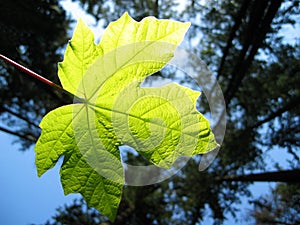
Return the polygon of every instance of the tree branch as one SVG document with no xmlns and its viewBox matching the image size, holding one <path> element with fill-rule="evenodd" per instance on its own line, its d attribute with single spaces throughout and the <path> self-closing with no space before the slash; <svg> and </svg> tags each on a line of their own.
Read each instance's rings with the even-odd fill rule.
<svg viewBox="0 0 300 225">
<path fill-rule="evenodd" d="M 35 126 L 33 127 L 39 128 L 39 126 L 31 121 L 27 118 L 17 113 L 2 105 L 1 107 L 0 105 L 0 111 L 9 112 L 7 113 L 11 114 L 16 117 L 24 121 L 30 125 Z"/>
<path fill-rule="evenodd" d="M 221 177 L 217 177 L 216 180 L 219 181 L 236 181 L 247 182 L 245 181 L 254 182 L 258 182 L 256 181 L 263 182 L 279 182 L 296 183 L 300 183 L 300 169 L 295 169 L 293 170 L 288 170 L 272 172 L 258 173 L 243 175 L 236 175 Z"/>
<path fill-rule="evenodd" d="M 269 31 L 271 27 L 271 24 L 283 0 L 279 0 L 275 1 L 270 1 L 270 3 L 266 10 L 268 10 L 264 14 L 261 24 L 255 24 L 256 19 L 253 20 L 253 24 L 248 26 L 250 26 L 247 33 L 252 36 L 252 45 L 248 45 L 248 41 L 246 41 L 247 44 L 245 45 L 235 66 L 232 73 L 232 78 L 230 83 L 225 93 L 225 98 L 226 106 L 228 106 L 235 93 L 236 93 L 250 66 L 254 58 L 266 35 Z M 254 11 L 258 9 L 255 6 Z M 250 53 L 247 55 L 245 54 Z"/>
<path fill-rule="evenodd" d="M 35 143 L 37 140 L 34 136 L 27 134 L 21 134 L 19 133 L 8 129 L 0 126 L 0 131 L 13 135 L 25 140 Z"/>
<path fill-rule="evenodd" d="M 298 106 L 299 106 L 300 102 L 300 96 L 296 97 L 287 103 L 286 105 L 274 112 L 269 115 L 264 119 L 249 127 L 248 129 L 253 129 L 257 128 L 266 123 L 269 122 L 277 117 L 282 115 L 284 113 Z"/>
<path fill-rule="evenodd" d="M 231 28 L 228 39 L 227 40 L 226 46 L 223 50 L 223 52 L 221 60 L 217 73 L 217 79 L 218 79 L 222 72 L 224 64 L 225 64 L 225 60 L 227 56 L 232 45 L 232 42 L 236 34 L 236 32 L 240 26 L 242 22 L 242 18 L 244 17 L 248 7 L 250 0 L 244 0 L 240 9 L 235 18 L 234 26 Z"/>
</svg>

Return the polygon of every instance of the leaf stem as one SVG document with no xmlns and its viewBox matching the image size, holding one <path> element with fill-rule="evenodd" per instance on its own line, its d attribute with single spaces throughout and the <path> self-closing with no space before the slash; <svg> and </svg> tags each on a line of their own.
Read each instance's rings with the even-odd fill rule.
<svg viewBox="0 0 300 225">
<path fill-rule="evenodd" d="M 6 62 L 11 65 L 12 65 L 20 70 L 25 73 L 46 84 L 60 91 L 62 91 L 67 94 L 73 97 L 74 98 L 78 99 L 82 101 L 82 99 L 69 92 L 62 87 L 49 80 L 42 76 L 27 68 L 21 65 L 7 57 L 1 54 L 0 55 L 0 59 L 4 60 Z"/>
</svg>

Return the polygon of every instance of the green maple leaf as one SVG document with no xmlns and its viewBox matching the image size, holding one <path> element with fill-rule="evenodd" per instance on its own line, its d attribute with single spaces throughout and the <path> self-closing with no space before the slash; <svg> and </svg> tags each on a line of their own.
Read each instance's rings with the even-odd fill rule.
<svg viewBox="0 0 300 225">
<path fill-rule="evenodd" d="M 90 29 L 80 20 L 77 25 L 72 38 L 67 47 L 63 62 L 59 64 L 58 74 L 64 89 L 78 97 L 81 101 L 73 104 L 60 107 L 48 113 L 41 122 L 42 133 L 35 147 L 37 168 L 39 177 L 55 165 L 60 157 L 64 156 L 61 172 L 61 180 L 65 194 L 74 193 L 81 193 L 89 205 L 96 208 L 113 221 L 116 215 L 122 192 L 124 181 L 124 172 L 118 147 L 122 145 L 128 145 L 132 147 L 148 160 L 159 167 L 169 169 L 179 156 L 191 156 L 212 150 L 217 146 L 207 120 L 197 111 L 195 105 L 200 93 L 173 83 L 160 88 L 143 88 L 139 86 L 147 76 L 162 69 L 172 57 L 177 46 L 182 40 L 190 24 L 167 20 L 158 20 L 153 17 L 148 17 L 139 22 L 134 21 L 126 12 L 119 20 L 110 24 L 105 31 L 99 44 L 94 44 L 94 36 Z"/>
</svg>

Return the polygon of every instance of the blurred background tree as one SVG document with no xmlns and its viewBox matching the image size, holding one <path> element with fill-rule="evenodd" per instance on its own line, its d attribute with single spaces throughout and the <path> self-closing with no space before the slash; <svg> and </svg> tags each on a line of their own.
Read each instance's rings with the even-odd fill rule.
<svg viewBox="0 0 300 225">
<path fill-rule="evenodd" d="M 68 31 L 70 20 L 68 19 L 64 10 L 59 4 L 59 0 L 46 0 L 42 1 L 28 0 L 16 0 L 12 1 L 0 1 L 0 44 L 1 54 L 11 58 L 51 80 L 57 82 L 56 67 L 57 62 L 61 60 L 63 48 L 66 44 L 69 38 Z M 15 135 L 20 143 L 23 150 L 27 149 L 31 145 L 35 142 L 40 132 L 38 125 L 44 114 L 50 110 L 68 101 L 67 97 L 33 79 L 23 75 L 16 69 L 0 60 L 0 97 L 1 101 L 0 110 L 0 115 L 1 123 L 0 130 Z"/>
<path fill-rule="evenodd" d="M 297 40 L 288 40 L 283 30 L 291 26 L 299 25 L 300 6 L 299 0 L 208 0 L 204 1 L 144 0 L 139 1 L 115 0 L 104 1 L 100 0 L 75 0 L 85 10 L 106 26 L 109 22 L 117 19 L 127 10 L 136 21 L 150 15 L 163 19 L 173 19 L 192 22 L 187 38 L 185 47 L 194 53 L 206 62 L 221 86 L 225 96 L 227 122 L 226 135 L 218 156 L 208 170 L 200 173 L 198 169 L 199 157 L 189 161 L 188 165 L 171 179 L 155 185 L 143 187 L 125 187 L 124 195 L 115 224 L 200 224 L 209 210 L 215 224 L 222 224 L 229 212 L 235 217 L 242 197 L 250 197 L 249 186 L 253 181 L 230 181 L 222 178 L 247 174 L 255 172 L 265 172 L 267 168 L 282 170 L 278 165 L 269 165 L 266 159 L 268 154 L 277 149 L 283 155 L 289 155 L 291 159 L 285 169 L 295 170 L 299 168 L 300 122 L 300 48 L 299 35 Z M 55 63 L 61 60 L 61 50 L 66 42 L 70 21 L 66 16 L 58 1 L 32 1 L 26 0 L 17 4 L 2 1 L 0 9 L 1 53 L 24 63 L 30 68 L 57 82 Z M 0 66 L 1 104 L 0 116 L 4 125 L 1 130 L 17 135 L 24 148 L 34 143 L 40 132 L 37 125 L 43 115 L 51 109 L 71 99 L 34 81 L 25 80 L 12 68 L 3 63 Z M 72 222 L 60 223 L 57 216 L 68 216 L 74 212 L 67 207 L 60 210 L 54 219 L 54 224 L 72 224 Z M 140 159 L 128 153 L 127 159 L 130 164 L 143 163 Z M 202 112 L 209 112 L 205 99 L 201 99 Z M 97 219 L 96 223 L 110 223 L 100 215 L 101 220 Z M 285 188 L 294 187 L 287 183 Z M 256 208 L 257 212 L 266 209 Z M 159 76 L 171 76 L 163 73 Z"/>
<path fill-rule="evenodd" d="M 260 225 L 274 224 L 279 225 L 283 224 L 288 225 L 295 225 L 300 223 L 300 187 L 299 183 L 293 184 L 288 185 L 284 183 L 278 183 L 274 189 L 272 189 L 270 194 L 266 196 L 263 196 L 259 199 L 253 201 L 254 205 L 254 208 L 249 215 L 255 218 L 255 224 Z"/>
</svg>

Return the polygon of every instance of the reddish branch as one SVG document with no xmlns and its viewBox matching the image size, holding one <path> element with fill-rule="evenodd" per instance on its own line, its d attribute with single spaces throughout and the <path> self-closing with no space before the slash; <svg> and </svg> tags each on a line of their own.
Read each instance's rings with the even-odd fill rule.
<svg viewBox="0 0 300 225">
<path fill-rule="evenodd" d="M 60 90 L 65 91 L 63 88 L 56 84 L 52 82 L 38 74 L 23 66 L 19 64 L 5 56 L 1 54 L 0 53 L 0 58 L 2 59 L 11 65 L 12 65 L 20 70 L 33 77 L 36 79 L 37 79 L 50 86 Z"/>
<path fill-rule="evenodd" d="M 11 65 L 12 65 L 22 71 L 40 81 L 52 87 L 53 87 L 58 90 L 68 94 L 69 95 L 73 97 L 75 97 L 73 94 L 64 89 L 60 86 L 56 84 L 42 76 L 23 66 L 5 56 L 1 54 L 0 55 L 0 59 L 4 60 L 6 62 Z"/>
</svg>

